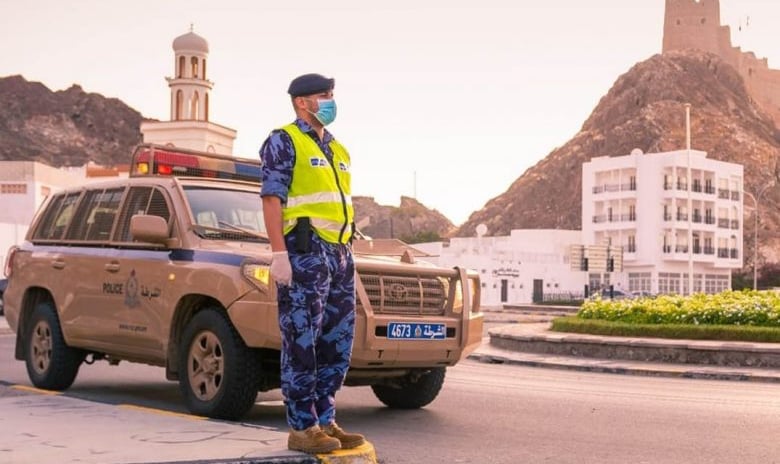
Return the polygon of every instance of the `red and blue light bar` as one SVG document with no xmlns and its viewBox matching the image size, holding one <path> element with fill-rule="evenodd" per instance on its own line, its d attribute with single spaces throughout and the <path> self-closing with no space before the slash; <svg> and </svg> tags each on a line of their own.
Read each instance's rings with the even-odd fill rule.
<svg viewBox="0 0 780 464">
<path fill-rule="evenodd" d="M 137 147 L 133 155 L 130 176 L 136 177 L 156 175 L 163 176 L 213 178 L 260 182 L 261 176 L 261 161 L 228 156 L 170 147 L 163 147 L 149 144 L 145 144 Z"/>
</svg>

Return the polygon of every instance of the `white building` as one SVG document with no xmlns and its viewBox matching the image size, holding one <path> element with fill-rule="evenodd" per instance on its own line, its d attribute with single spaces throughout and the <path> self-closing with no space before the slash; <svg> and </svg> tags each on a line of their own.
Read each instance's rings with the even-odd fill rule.
<svg viewBox="0 0 780 464">
<path fill-rule="evenodd" d="M 416 248 L 435 256 L 431 258 L 421 258 L 442 266 L 471 268 L 479 272 L 481 280 L 481 302 L 487 306 L 499 306 L 503 304 L 523 304 L 544 299 L 568 299 L 582 297 L 587 276 L 585 272 L 572 272 L 569 260 L 569 249 L 571 245 L 581 243 L 581 231 L 567 230 L 541 230 L 512 230 L 510 236 L 492 237 L 487 236 L 463 238 L 452 238 L 448 244 L 439 242 L 412 245 Z"/>
<path fill-rule="evenodd" d="M 58 169 L 39 162 L 27 161 L 0 161 L 0 228 L 0 263 L 4 263 L 8 250 L 11 246 L 22 242 L 27 232 L 30 223 L 38 208 L 45 198 L 52 193 L 64 188 L 84 183 L 84 177 L 66 169 Z"/>
<path fill-rule="evenodd" d="M 582 165 L 582 244 L 623 246 L 624 273 L 591 273 L 589 280 L 592 286 L 614 284 L 630 291 L 688 294 L 689 269 L 693 269 L 693 292 L 714 293 L 731 287 L 731 269 L 740 269 L 743 264 L 743 205 L 742 201 L 743 169 L 741 165 L 708 159 L 703 151 L 690 150 L 690 184 L 688 180 L 688 150 L 643 155 L 639 149 L 630 155 L 617 157 L 596 157 Z"/>
<path fill-rule="evenodd" d="M 173 48 L 175 57 L 174 66 L 174 77 L 166 78 L 171 92 L 170 103 L 170 121 L 155 122 L 147 121 L 140 124 L 144 142 L 227 155 L 232 154 L 236 131 L 209 121 L 209 93 L 215 84 L 206 77 L 209 48 L 205 39 L 191 31 L 173 40 Z"/>
</svg>

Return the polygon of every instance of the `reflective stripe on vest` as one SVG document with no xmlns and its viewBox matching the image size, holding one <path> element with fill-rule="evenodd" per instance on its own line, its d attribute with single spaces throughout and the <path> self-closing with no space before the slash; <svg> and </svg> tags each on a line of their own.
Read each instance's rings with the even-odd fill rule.
<svg viewBox="0 0 780 464">
<path fill-rule="evenodd" d="M 350 158 L 346 149 L 334 139 L 328 144 L 334 156 L 329 160 L 312 137 L 304 133 L 293 123 L 282 128 L 291 138 L 295 152 L 295 162 L 287 202 L 283 209 L 284 233 L 288 233 L 294 228 L 298 218 L 309 217 L 313 229 L 323 240 L 333 243 L 347 243 L 351 237 L 351 226 L 354 216 L 351 194 Z"/>
<path fill-rule="evenodd" d="M 339 193 L 327 192 L 319 192 L 314 194 L 297 196 L 292 198 L 288 197 L 287 206 L 288 208 L 298 206 L 303 204 L 324 203 L 337 203 L 341 204 L 342 198 Z M 348 204 L 351 204 L 351 196 L 345 195 L 345 199 Z"/>
</svg>

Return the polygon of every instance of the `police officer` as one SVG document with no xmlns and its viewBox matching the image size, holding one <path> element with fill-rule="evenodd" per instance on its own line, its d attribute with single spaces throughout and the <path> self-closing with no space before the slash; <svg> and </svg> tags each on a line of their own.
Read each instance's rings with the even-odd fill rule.
<svg viewBox="0 0 780 464">
<path fill-rule="evenodd" d="M 296 116 L 294 122 L 271 132 L 259 151 L 263 162 L 261 194 L 265 221 L 273 253 L 270 271 L 277 285 L 280 330 L 282 338 L 281 382 L 290 430 L 287 448 L 310 453 L 325 453 L 341 448 L 353 448 L 365 443 L 363 435 L 346 432 L 335 423 L 335 395 L 342 385 L 350 363 L 355 319 L 355 270 L 350 244 L 353 231 L 353 211 L 350 186 L 350 158 L 348 152 L 325 128 L 336 117 L 336 105 L 333 97 L 334 79 L 317 74 L 305 74 L 292 80 L 288 89 Z"/>
</svg>

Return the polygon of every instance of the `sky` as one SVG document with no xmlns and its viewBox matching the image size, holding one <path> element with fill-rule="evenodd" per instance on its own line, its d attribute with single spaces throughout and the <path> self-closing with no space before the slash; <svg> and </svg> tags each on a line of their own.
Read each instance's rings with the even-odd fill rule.
<svg viewBox="0 0 780 464">
<path fill-rule="evenodd" d="M 348 149 L 352 157 L 353 195 L 372 196 L 379 204 L 399 206 L 401 196 L 409 196 L 438 211 L 457 225 L 502 193 L 529 168 L 574 136 L 616 79 L 635 64 L 661 52 L 664 0 L 392 0 L 271 1 L 261 0 L 0 0 L 0 77 L 19 74 L 57 91 L 78 83 L 85 91 L 119 99 L 149 118 L 170 120 L 170 91 L 164 78 L 174 74 L 173 39 L 191 29 L 209 41 L 208 76 L 215 84 L 210 96 L 210 121 L 238 130 L 233 154 L 254 158 L 268 133 L 294 119 L 286 89 L 292 77 L 313 71 L 336 78 L 337 119 L 329 128 Z M 780 3 L 776 0 L 721 0 L 721 22 L 732 27 L 732 43 L 769 59 L 769 67 L 780 68 L 780 42 L 775 29 L 780 20 Z"/>
</svg>

